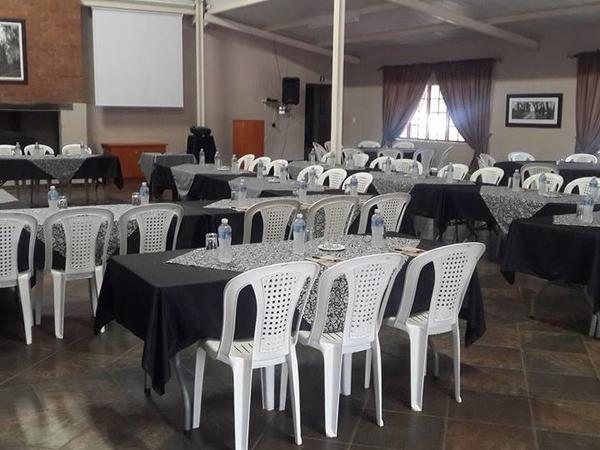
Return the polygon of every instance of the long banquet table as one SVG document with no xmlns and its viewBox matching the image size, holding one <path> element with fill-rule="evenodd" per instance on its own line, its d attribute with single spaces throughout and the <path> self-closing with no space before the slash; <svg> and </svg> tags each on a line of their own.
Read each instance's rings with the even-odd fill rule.
<svg viewBox="0 0 600 450">
<path fill-rule="evenodd" d="M 561 161 L 558 165 L 556 161 L 532 161 L 528 162 L 516 161 L 499 161 L 494 166 L 504 169 L 504 176 L 500 184 L 502 185 L 506 185 L 509 179 L 513 174 L 515 170 L 520 170 L 524 164 L 534 164 L 553 165 L 564 179 L 563 189 L 567 184 L 575 179 L 582 177 L 591 177 L 595 176 L 600 178 L 600 164 L 568 162 Z"/>
</svg>

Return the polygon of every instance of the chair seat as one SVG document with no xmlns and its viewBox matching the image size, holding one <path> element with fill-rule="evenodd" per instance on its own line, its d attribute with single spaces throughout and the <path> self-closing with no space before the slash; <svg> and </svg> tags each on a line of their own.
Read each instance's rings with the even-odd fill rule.
<svg viewBox="0 0 600 450">
<path fill-rule="evenodd" d="M 248 339 L 246 340 L 235 340 L 232 344 L 230 356 L 233 358 L 247 359 L 251 359 L 253 352 L 253 343 L 254 343 L 252 339 Z M 216 359 L 218 351 L 220 344 L 220 340 L 206 340 L 201 343 L 202 346 L 206 351 L 212 358 Z"/>
<path fill-rule="evenodd" d="M 425 311 L 420 313 L 413 315 L 408 318 L 406 322 L 406 326 L 412 326 L 421 328 L 425 328 L 427 325 L 429 317 L 429 311 Z M 385 324 L 393 327 L 397 327 L 396 323 L 396 317 L 389 317 L 385 319 Z M 400 329 L 405 329 L 404 324 L 400 324 Z"/>
<path fill-rule="evenodd" d="M 343 332 L 336 332 L 334 333 L 323 333 L 321 337 L 320 344 L 338 345 L 342 346 L 343 340 Z M 308 345 L 309 338 L 310 334 L 310 331 L 299 331 L 299 341 L 304 345 Z"/>
</svg>

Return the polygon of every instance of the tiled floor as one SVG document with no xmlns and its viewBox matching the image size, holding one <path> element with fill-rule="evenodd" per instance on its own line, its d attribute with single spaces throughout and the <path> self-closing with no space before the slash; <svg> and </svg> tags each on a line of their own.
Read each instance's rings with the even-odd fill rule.
<svg viewBox="0 0 600 450">
<path fill-rule="evenodd" d="M 381 334 L 384 366 L 384 428 L 378 428 L 374 422 L 372 391 L 361 388 L 364 359 L 355 357 L 352 397 L 341 398 L 338 439 L 325 439 L 323 425 L 322 360 L 317 352 L 299 347 L 304 449 L 542 449 L 600 449 L 600 342 L 587 337 L 588 311 L 581 289 L 556 286 L 531 278 L 519 277 L 519 285 L 509 286 L 499 274 L 497 265 L 485 260 L 479 267 L 487 314 L 488 330 L 484 338 L 462 353 L 462 405 L 454 402 L 448 339 L 436 339 L 436 346 L 442 354 L 440 379 L 427 376 L 423 412 L 414 414 L 409 407 L 409 369 L 407 340 L 398 332 L 383 330 Z M 169 383 L 166 396 L 144 395 L 141 361 L 142 345 L 136 337 L 114 323 L 103 336 L 94 337 L 86 286 L 75 282 L 68 287 L 64 342 L 54 339 L 51 300 L 46 301 L 42 326 L 35 328 L 32 346 L 25 346 L 19 309 L 11 292 L 0 291 L 0 448 L 104 449 L 108 448 L 151 449 L 231 448 L 233 444 L 233 411 L 232 380 L 227 367 L 213 361 L 208 361 L 201 428 L 185 436 L 180 430 L 182 412 L 176 384 Z M 259 378 L 255 375 L 251 421 L 251 447 L 257 449 L 294 449 L 290 412 L 266 412 L 260 409 Z M 192 383 L 193 351 L 187 351 L 183 359 L 188 385 Z M 539 295 L 535 321 L 528 318 L 528 299 L 535 294 Z M 118 194 L 108 188 L 105 199 L 127 198 L 131 189 Z"/>
</svg>

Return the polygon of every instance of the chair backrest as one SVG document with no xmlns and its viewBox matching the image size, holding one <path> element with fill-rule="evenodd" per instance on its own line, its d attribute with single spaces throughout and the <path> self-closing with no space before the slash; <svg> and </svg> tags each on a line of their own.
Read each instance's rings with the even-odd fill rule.
<svg viewBox="0 0 600 450">
<path fill-rule="evenodd" d="M 284 159 L 278 159 L 270 162 L 266 167 L 266 172 L 267 174 L 271 173 L 271 169 L 273 171 L 273 175 L 277 177 L 279 176 L 281 169 L 281 168 L 289 166 L 288 165 L 288 161 Z"/>
<path fill-rule="evenodd" d="M 5 145 L 0 145 L 0 155 L 3 156 L 13 156 L 15 153 L 15 146 L 11 145 L 9 145 L 3 144 Z"/>
<path fill-rule="evenodd" d="M 396 141 L 392 144 L 392 148 L 395 149 L 414 149 L 415 146 L 414 143 L 406 141 Z"/>
<path fill-rule="evenodd" d="M 378 142 L 373 140 L 364 140 L 358 143 L 358 147 L 359 149 L 364 148 L 371 148 L 373 149 L 382 147 L 380 146 L 382 145 Z"/>
<path fill-rule="evenodd" d="M 358 182 L 357 189 L 358 193 L 362 193 L 362 194 L 366 193 L 373 180 L 372 174 L 365 172 L 358 172 L 354 174 L 347 177 L 344 181 L 342 185 L 342 189 L 345 190 L 348 188 L 352 177 L 355 176 Z"/>
<path fill-rule="evenodd" d="M 261 161 L 265 172 L 267 167 L 271 161 L 271 158 L 266 156 L 262 156 L 254 159 L 249 164 L 248 170 L 251 171 L 255 171 L 259 161 Z"/>
<path fill-rule="evenodd" d="M 569 194 L 573 193 L 574 189 L 577 188 L 579 195 L 589 195 L 591 193 L 589 184 L 593 177 L 580 177 L 568 183 L 564 188 L 564 192 Z M 597 180 L 600 182 L 600 179 Z"/>
<path fill-rule="evenodd" d="M 327 153 L 327 151 L 322 145 L 317 142 L 313 142 L 312 144 L 313 148 L 315 150 L 316 156 L 316 160 L 321 162 L 321 158 Z"/>
<path fill-rule="evenodd" d="M 335 153 L 331 151 L 327 151 L 319 160 L 320 162 L 327 163 L 330 157 L 331 159 L 331 157 L 335 158 Z"/>
<path fill-rule="evenodd" d="M 419 149 L 414 152 L 412 159 L 419 161 L 423 165 L 423 169 L 426 174 L 429 174 L 432 162 L 435 156 L 436 152 L 434 149 Z"/>
<path fill-rule="evenodd" d="M 347 172 L 343 169 L 339 168 L 335 168 L 324 171 L 317 180 L 317 184 L 324 186 L 328 179 L 329 187 L 333 189 L 339 189 L 347 176 Z"/>
<path fill-rule="evenodd" d="M 428 330 L 441 332 L 450 331 L 452 326 L 458 321 L 458 315 L 469 284 L 477 264 L 486 249 L 485 244 L 469 242 L 443 246 L 426 252 L 416 257 L 408 263 L 400 306 L 395 321 L 395 326 L 399 327 L 407 321 L 412 310 L 419 278 L 424 267 L 433 264 L 435 278 L 431 298 L 428 321 Z"/>
<path fill-rule="evenodd" d="M 361 150 L 353 148 L 344 148 L 342 151 L 343 157 L 345 161 L 352 157 L 356 154 L 358 153 L 362 153 Z"/>
<path fill-rule="evenodd" d="M 317 176 L 318 177 L 323 173 L 324 169 L 321 165 L 311 165 L 304 168 L 298 173 L 297 180 L 300 181 L 306 181 L 308 180 L 308 176 L 311 170 L 314 169 Z"/>
<path fill-rule="evenodd" d="M 482 183 L 498 185 L 502 179 L 504 175 L 504 170 L 500 168 L 494 167 L 485 167 L 479 169 L 472 173 L 470 177 L 470 181 L 476 181 L 480 179 Z"/>
<path fill-rule="evenodd" d="M 393 159 L 400 158 L 400 159 L 404 157 L 403 151 L 402 150 L 390 149 L 383 149 L 378 152 L 378 157 L 389 157 Z"/>
<path fill-rule="evenodd" d="M 329 303 L 334 282 L 344 276 L 348 286 L 348 296 L 343 328 L 343 335 L 342 346 L 349 348 L 357 348 L 366 347 L 375 340 L 381 325 L 383 314 L 394 282 L 404 257 L 397 253 L 384 253 L 374 255 L 364 256 L 343 261 L 324 271 L 319 278 L 318 294 L 315 314 L 309 337 L 309 343 L 316 346 L 320 341 L 324 331 L 328 315 Z"/>
<path fill-rule="evenodd" d="M 179 231 L 184 211 L 180 205 L 155 203 L 153 204 L 140 206 L 133 208 L 121 215 L 118 222 L 119 235 L 120 255 L 128 254 L 128 227 L 133 222 L 137 223 L 140 238 L 139 253 L 147 253 L 162 252 L 167 250 L 168 236 L 173 223 L 173 219 L 176 219 L 176 224 L 174 229 L 173 240 L 171 249 L 175 250 Z"/>
<path fill-rule="evenodd" d="M 369 155 L 365 154 L 367 153 L 357 153 L 353 155 L 353 162 L 355 167 L 364 168 L 366 165 L 369 159 Z"/>
<path fill-rule="evenodd" d="M 238 167 L 239 169 L 248 170 L 250 165 L 255 158 L 255 154 L 246 154 L 242 156 L 237 160 Z"/>
<path fill-rule="evenodd" d="M 357 208 L 358 198 L 354 196 L 334 196 L 322 199 L 314 202 L 307 212 L 307 226 L 311 233 L 311 237 L 315 238 L 316 231 L 315 228 L 317 215 L 321 213 L 324 215 L 323 233 L 323 237 L 328 238 L 336 238 L 340 236 L 347 235 L 353 216 L 354 209 Z"/>
<path fill-rule="evenodd" d="M 48 146 L 43 144 L 39 144 L 39 153 L 36 149 L 35 144 L 29 144 L 31 145 L 27 145 L 24 149 L 24 154 L 27 155 L 38 156 L 42 156 L 47 154 L 49 155 L 53 155 L 56 153 L 55 152 L 52 148 Z"/>
<path fill-rule="evenodd" d="M 390 232 L 399 232 L 403 217 L 407 207 L 411 199 L 411 195 L 406 193 L 389 193 L 376 196 L 364 202 L 361 208 L 359 225 L 358 230 L 359 235 L 366 232 L 370 212 L 374 207 L 379 210 L 384 222 L 384 230 Z"/>
<path fill-rule="evenodd" d="M 244 224 L 243 243 L 251 243 L 253 221 L 256 214 L 260 214 L 262 221 L 262 237 L 261 242 L 280 241 L 286 239 L 286 230 L 291 229 L 291 225 L 300 207 L 300 202 L 292 199 L 276 199 L 258 202 L 246 210 L 244 217 Z"/>
<path fill-rule="evenodd" d="M 560 190 L 564 182 L 563 176 L 553 173 L 545 173 L 548 185 L 548 190 L 551 192 L 556 192 Z M 532 175 L 524 180 L 522 187 L 525 189 L 538 189 L 538 180 L 542 173 Z"/>
<path fill-rule="evenodd" d="M 414 162 L 416 162 L 418 169 L 418 173 L 421 174 L 423 173 L 423 165 L 419 161 L 415 161 L 411 159 L 406 159 L 401 159 L 392 160 L 392 166 L 394 171 L 405 173 L 409 173 L 411 169 Z"/>
<path fill-rule="evenodd" d="M 597 157 L 591 154 L 581 153 L 576 153 L 568 156 L 565 160 L 567 162 L 591 163 L 595 163 L 594 164 L 598 163 L 598 161 Z"/>
<path fill-rule="evenodd" d="M 544 173 L 553 173 L 558 174 L 558 168 L 553 164 L 533 163 L 531 164 L 525 164 L 521 167 L 520 171 L 521 177 L 524 180 L 533 175 Z"/>
<path fill-rule="evenodd" d="M 371 161 L 369 165 L 370 170 L 371 169 L 377 169 L 382 170 L 383 168 L 384 163 L 389 159 L 393 162 L 393 158 L 386 156 L 380 156 Z"/>
<path fill-rule="evenodd" d="M 252 359 L 256 362 L 280 361 L 289 354 L 292 341 L 297 333 L 305 302 L 305 298 L 311 290 L 320 268 L 317 264 L 306 261 L 260 267 L 243 273 L 230 280 L 225 287 L 223 295 L 224 310 L 223 315 L 223 325 L 217 358 L 224 361 L 229 357 L 235 335 L 237 305 L 240 292 L 249 285 L 253 288 L 256 305 L 256 313 Z"/>
<path fill-rule="evenodd" d="M 89 146 L 80 144 L 68 144 L 63 146 L 61 150 L 61 154 L 66 155 L 92 155 L 92 150 Z"/>
<path fill-rule="evenodd" d="M 29 231 L 28 256 L 28 272 L 30 276 L 33 274 L 34 266 L 34 249 L 37 233 L 37 222 L 35 218 L 26 214 L 2 212 L 0 215 L 0 287 L 10 287 L 16 285 L 19 272 L 19 244 L 23 231 Z"/>
<path fill-rule="evenodd" d="M 496 164 L 496 160 L 488 154 L 481 153 L 477 158 L 477 160 L 479 168 L 492 167 Z"/>
<path fill-rule="evenodd" d="M 518 161 L 535 161 L 535 157 L 529 153 L 528 152 L 520 151 L 513 151 L 508 154 L 508 160 L 513 162 Z"/>
<path fill-rule="evenodd" d="M 445 149 L 441 154 L 440 158 L 438 161 L 436 165 L 437 168 L 440 168 L 446 165 L 449 161 L 449 156 L 451 152 L 454 149 L 455 145 L 451 145 Z"/>
<path fill-rule="evenodd" d="M 53 256 L 53 248 L 55 239 L 54 232 L 54 225 L 63 227 L 65 239 L 65 274 L 93 274 L 96 267 L 97 244 L 100 243 L 100 257 L 102 266 L 106 261 L 107 249 L 114 221 L 113 213 L 107 209 L 90 207 L 88 208 L 74 208 L 54 213 L 44 221 L 44 231 L 46 262 L 45 267 L 47 271 L 52 270 Z"/>
<path fill-rule="evenodd" d="M 325 141 L 323 145 L 327 152 L 330 152 L 331 150 L 331 141 Z"/>
<path fill-rule="evenodd" d="M 452 163 L 453 169 L 453 180 L 464 180 L 468 174 L 469 168 L 467 165 L 459 163 Z M 438 170 L 437 176 L 440 178 L 444 178 L 449 167 L 450 163 L 449 163 Z"/>
</svg>

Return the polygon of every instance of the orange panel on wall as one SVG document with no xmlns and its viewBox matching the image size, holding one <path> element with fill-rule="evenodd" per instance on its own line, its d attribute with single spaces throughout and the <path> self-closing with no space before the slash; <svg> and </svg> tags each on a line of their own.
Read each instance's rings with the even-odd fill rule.
<svg viewBox="0 0 600 450">
<path fill-rule="evenodd" d="M 237 156 L 251 153 L 257 156 L 261 156 L 264 155 L 264 120 L 233 120 L 233 151 Z"/>
</svg>

